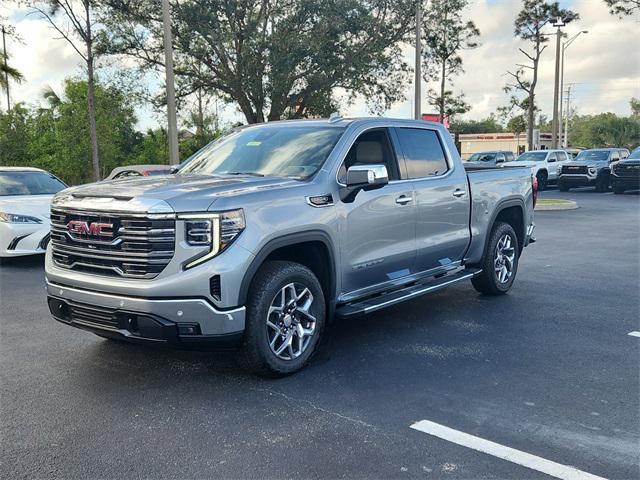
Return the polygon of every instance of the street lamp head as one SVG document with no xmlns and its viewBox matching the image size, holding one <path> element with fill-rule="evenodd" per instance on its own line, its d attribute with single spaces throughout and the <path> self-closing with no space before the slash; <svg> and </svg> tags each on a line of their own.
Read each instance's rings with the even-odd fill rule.
<svg viewBox="0 0 640 480">
<path fill-rule="evenodd" d="M 565 24 L 562 18 L 560 17 L 558 17 L 553 25 L 554 27 L 558 27 L 559 28 L 565 26 Z"/>
<path fill-rule="evenodd" d="M 586 34 L 590 32 L 587 30 L 582 30 L 580 33 Z"/>
</svg>

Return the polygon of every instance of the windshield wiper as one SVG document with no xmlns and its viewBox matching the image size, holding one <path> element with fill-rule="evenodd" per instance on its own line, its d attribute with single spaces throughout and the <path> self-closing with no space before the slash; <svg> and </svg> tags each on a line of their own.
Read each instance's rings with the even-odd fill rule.
<svg viewBox="0 0 640 480">
<path fill-rule="evenodd" d="M 240 172 L 221 172 L 218 174 L 223 175 L 244 175 L 260 177 L 264 177 L 265 175 L 260 173 L 252 172 L 244 172 L 238 171 Z"/>
</svg>

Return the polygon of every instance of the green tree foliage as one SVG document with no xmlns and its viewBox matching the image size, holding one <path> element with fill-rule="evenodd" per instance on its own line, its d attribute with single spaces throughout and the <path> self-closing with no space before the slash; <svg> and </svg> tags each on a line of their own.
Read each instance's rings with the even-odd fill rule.
<svg viewBox="0 0 640 480">
<path fill-rule="evenodd" d="M 620 16 L 620 17 L 630 15 L 638 14 L 640 11 L 640 0 L 604 0 L 606 4 L 609 8 L 611 14 Z"/>
<path fill-rule="evenodd" d="M 89 128 L 87 117 L 87 82 L 79 80 L 67 80 L 63 96 L 59 97 L 50 91 L 45 92 L 49 107 L 29 110 L 23 105 L 17 105 L 9 112 L 0 116 L 0 165 L 29 165 L 49 170 L 72 184 L 84 183 L 93 180 Z M 132 159 L 136 145 L 140 141 L 134 127 L 136 121 L 132 107 L 122 93 L 116 90 L 97 85 L 95 91 L 97 128 L 100 133 L 99 146 L 102 153 L 101 177 L 107 176 L 111 169 Z"/>
<path fill-rule="evenodd" d="M 569 130 L 569 144 L 573 147 L 595 148 L 600 147 L 625 147 L 631 149 L 640 145 L 640 119 L 637 117 L 619 117 L 612 113 L 604 113 L 597 115 L 574 116 L 571 120 Z"/>
<path fill-rule="evenodd" d="M 463 134 L 490 133 L 499 133 L 504 131 L 504 129 L 497 119 L 495 115 L 493 115 L 481 120 L 460 120 L 454 119 L 450 126 L 450 131 L 454 133 Z"/>
<path fill-rule="evenodd" d="M 439 83 L 439 90 L 429 89 L 429 103 L 438 109 L 441 120 L 446 116 L 466 113 L 472 107 L 464 101 L 464 95 L 455 96 L 453 92 L 447 88 L 447 84 L 452 84 L 451 78 L 463 72 L 461 51 L 465 49 L 472 49 L 478 46 L 476 39 L 481 33 L 473 21 L 465 21 L 462 16 L 464 10 L 468 5 L 468 0 L 432 0 L 424 16 L 424 23 L 423 27 L 425 47 L 423 54 L 423 59 L 425 66 L 425 80 L 437 79 Z"/>
<path fill-rule="evenodd" d="M 172 28 L 174 39 L 175 73 L 180 78 L 181 96 L 202 88 L 219 94 L 227 101 L 236 103 L 249 123 L 327 114 L 339 104 L 336 91 L 345 91 L 347 100 L 359 93 L 368 99 L 372 108 L 386 108 L 403 97 L 409 68 L 403 58 L 401 42 L 411 30 L 415 0 L 243 0 L 186 0 L 172 4 Z M 136 58 L 146 67 L 162 67 L 163 58 L 160 9 L 157 0 L 106 0 L 111 9 L 104 19 L 105 26 L 102 51 L 127 55 Z"/>
<path fill-rule="evenodd" d="M 633 97 L 630 100 L 630 105 L 632 116 L 636 117 L 640 117 L 640 99 Z"/>
<path fill-rule="evenodd" d="M 533 145 L 533 133 L 536 109 L 535 94 L 538 81 L 538 75 L 539 63 L 541 55 L 546 48 L 549 38 L 543 29 L 558 18 L 568 23 L 579 18 L 578 14 L 567 9 L 560 9 L 558 2 L 547 3 L 547 0 L 523 0 L 523 7 L 516 18 L 514 33 L 516 37 L 530 43 L 530 49 L 519 49 L 530 63 L 524 64 L 518 64 L 516 70 L 507 72 L 514 82 L 507 84 L 505 91 L 514 93 L 511 99 L 511 108 L 517 107 L 527 113 L 527 141 L 529 145 Z M 523 93 L 525 98 L 520 97 Z"/>
</svg>

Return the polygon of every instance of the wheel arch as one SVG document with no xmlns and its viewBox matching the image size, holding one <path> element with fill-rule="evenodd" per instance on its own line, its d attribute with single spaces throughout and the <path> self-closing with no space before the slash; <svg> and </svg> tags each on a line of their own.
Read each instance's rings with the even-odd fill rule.
<svg viewBox="0 0 640 480">
<path fill-rule="evenodd" d="M 285 260 L 300 263 L 313 271 L 322 286 L 327 306 L 327 318 L 331 318 L 334 310 L 336 294 L 336 252 L 330 236 L 322 230 L 307 231 L 284 235 L 271 240 L 261 248 L 245 273 L 242 280 L 239 293 L 239 303 L 242 305 L 246 304 L 251 282 L 262 265 L 268 260 Z"/>
<path fill-rule="evenodd" d="M 526 218 L 524 201 L 521 199 L 507 199 L 498 204 L 495 209 L 490 222 L 488 224 L 488 228 L 486 233 L 482 259 L 486 256 L 491 236 L 491 232 L 498 221 L 503 221 L 511 225 L 515 232 L 518 240 L 519 254 L 522 253 L 526 236 Z"/>
</svg>

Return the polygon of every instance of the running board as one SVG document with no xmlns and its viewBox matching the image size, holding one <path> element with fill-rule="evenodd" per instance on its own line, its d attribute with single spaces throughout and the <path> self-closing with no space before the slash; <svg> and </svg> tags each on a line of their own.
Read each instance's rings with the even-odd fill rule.
<svg viewBox="0 0 640 480">
<path fill-rule="evenodd" d="M 427 294 L 434 292 L 449 286 L 472 278 L 480 273 L 481 269 L 472 269 L 468 268 L 458 272 L 412 285 L 385 293 L 377 296 L 339 306 L 336 311 L 336 317 L 341 318 L 348 318 L 366 314 Z"/>
</svg>

